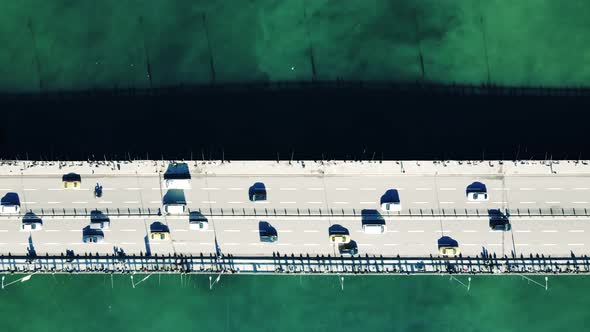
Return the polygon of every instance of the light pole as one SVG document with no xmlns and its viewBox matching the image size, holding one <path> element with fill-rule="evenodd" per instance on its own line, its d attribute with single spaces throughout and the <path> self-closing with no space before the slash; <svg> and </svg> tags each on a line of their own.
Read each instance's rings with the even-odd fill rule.
<svg viewBox="0 0 590 332">
<path fill-rule="evenodd" d="M 548 289 L 548 278 L 549 277 L 545 276 L 545 285 L 542 284 L 522 274 L 519 274 L 522 278 L 527 280 L 528 281 L 541 287 L 545 288 L 546 292 Z"/>
<path fill-rule="evenodd" d="M 341 276 L 340 278 L 341 288 L 342 292 L 344 289 L 344 277 Z"/>
<path fill-rule="evenodd" d="M 219 282 L 221 275 L 220 273 L 215 280 L 215 281 L 212 282 L 212 276 L 209 276 L 210 290 L 212 290 L 212 288 L 215 284 Z"/>
<path fill-rule="evenodd" d="M 25 282 L 31 279 L 32 275 L 35 274 L 35 273 L 31 274 L 30 274 L 18 279 L 11 282 L 5 285 L 4 283 L 5 277 L 6 276 L 2 276 L 2 289 L 3 289 L 15 283 L 20 282 Z"/>
</svg>

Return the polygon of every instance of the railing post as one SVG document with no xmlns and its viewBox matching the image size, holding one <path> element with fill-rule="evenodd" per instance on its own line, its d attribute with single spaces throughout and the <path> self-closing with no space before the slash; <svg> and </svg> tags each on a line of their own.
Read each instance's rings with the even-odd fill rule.
<svg viewBox="0 0 590 332">
<path fill-rule="evenodd" d="M 423 213 L 422 208 L 418 209 L 420 210 L 420 216 L 423 217 Z"/>
</svg>

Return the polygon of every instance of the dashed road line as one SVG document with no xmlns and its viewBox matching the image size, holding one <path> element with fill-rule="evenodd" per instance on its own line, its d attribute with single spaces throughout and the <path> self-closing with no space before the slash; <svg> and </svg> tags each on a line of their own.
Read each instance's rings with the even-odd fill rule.
<svg viewBox="0 0 590 332">
<path fill-rule="evenodd" d="M 532 188 L 519 188 L 519 190 L 524 191 L 532 191 L 536 189 Z"/>
<path fill-rule="evenodd" d="M 555 233 L 558 231 L 556 230 L 542 230 L 543 233 Z"/>
<path fill-rule="evenodd" d="M 137 204 L 140 202 L 138 201 L 125 201 L 122 203 L 127 204 Z"/>
<path fill-rule="evenodd" d="M 231 187 L 233 188 L 228 188 L 228 190 L 236 191 L 240 191 L 245 189 L 243 188 Z"/>
<path fill-rule="evenodd" d="M 411 202 L 414 204 L 427 204 L 430 202 L 422 201 L 419 201 L 415 202 Z"/>
<path fill-rule="evenodd" d="M 298 189 L 296 188 L 279 188 L 279 190 L 284 191 L 295 191 Z"/>
<path fill-rule="evenodd" d="M 335 188 L 336 191 L 347 191 L 351 189 L 348 188 Z"/>
<path fill-rule="evenodd" d="M 372 201 L 364 201 L 360 202 L 360 204 L 377 204 L 376 202 Z"/>
<path fill-rule="evenodd" d="M 281 201 L 283 202 L 279 202 L 279 204 L 296 204 L 296 202 L 294 201 Z"/>
<path fill-rule="evenodd" d="M 432 189 L 430 188 L 417 188 L 414 190 L 421 191 L 428 191 Z"/>
<path fill-rule="evenodd" d="M 320 191 L 324 189 L 325 188 L 313 187 L 311 188 L 307 188 L 307 190 L 314 191 Z"/>
<path fill-rule="evenodd" d="M 374 191 L 377 189 L 375 188 L 360 188 L 361 191 Z"/>
<path fill-rule="evenodd" d="M 583 230 L 569 230 L 569 232 L 574 233 L 582 233 L 585 231 Z"/>
<path fill-rule="evenodd" d="M 322 204 L 322 202 L 314 201 L 309 201 L 311 202 L 307 202 L 307 204 Z"/>
<path fill-rule="evenodd" d="M 243 202 L 241 201 L 230 201 L 227 203 L 232 204 L 243 204 Z"/>
<path fill-rule="evenodd" d="M 216 204 L 216 201 L 202 201 L 203 204 Z"/>
<path fill-rule="evenodd" d="M 86 204 L 89 202 L 83 201 L 75 201 L 71 203 L 75 204 Z"/>
<path fill-rule="evenodd" d="M 349 204 L 349 202 L 343 202 L 337 201 L 339 202 L 333 202 L 333 204 L 338 204 L 342 205 Z"/>
<path fill-rule="evenodd" d="M 547 201 L 544 203 L 549 204 L 560 204 L 560 202 L 558 201 Z"/>
<path fill-rule="evenodd" d="M 519 204 L 534 204 L 537 202 L 531 201 L 523 201 L 519 202 Z"/>
</svg>

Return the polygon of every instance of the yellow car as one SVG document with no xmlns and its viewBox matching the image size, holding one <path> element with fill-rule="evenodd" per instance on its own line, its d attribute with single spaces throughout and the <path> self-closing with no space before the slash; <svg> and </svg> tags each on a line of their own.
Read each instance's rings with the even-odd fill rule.
<svg viewBox="0 0 590 332">
<path fill-rule="evenodd" d="M 81 186 L 81 177 L 79 174 L 73 173 L 69 173 L 62 176 L 62 187 L 65 189 L 79 189 Z"/>
<path fill-rule="evenodd" d="M 331 234 L 329 238 L 331 243 L 336 244 L 345 244 L 350 242 L 350 236 L 347 234 Z"/>
<path fill-rule="evenodd" d="M 446 246 L 442 246 L 440 247 L 439 248 L 439 252 L 440 256 L 447 258 L 455 257 L 459 255 L 460 253 L 460 251 L 458 247 Z"/>
<path fill-rule="evenodd" d="M 164 241 L 169 239 L 170 233 L 167 231 L 152 231 L 154 232 L 150 232 L 150 236 L 151 240 Z"/>
</svg>

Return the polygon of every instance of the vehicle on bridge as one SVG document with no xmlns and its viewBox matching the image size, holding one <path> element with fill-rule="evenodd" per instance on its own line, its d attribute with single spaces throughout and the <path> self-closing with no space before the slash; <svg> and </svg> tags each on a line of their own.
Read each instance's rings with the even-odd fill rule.
<svg viewBox="0 0 590 332">
<path fill-rule="evenodd" d="M 191 177 L 189 169 L 187 163 L 171 163 L 164 174 L 163 179 L 163 186 L 167 189 L 191 189 Z"/>
<path fill-rule="evenodd" d="M 358 254 L 358 246 L 356 242 L 354 241 L 350 241 L 350 242 L 343 244 L 338 245 L 339 253 L 343 256 L 353 256 L 357 254 Z"/>
<path fill-rule="evenodd" d="M 2 197 L 0 201 L 0 214 L 19 214 L 20 212 L 20 199 L 17 193 L 9 192 Z"/>
<path fill-rule="evenodd" d="M 460 253 L 458 242 L 452 238 L 448 236 L 442 236 L 438 241 L 439 255 L 444 258 L 452 258 L 458 256 Z"/>
<path fill-rule="evenodd" d="M 385 193 L 380 200 L 381 210 L 389 212 L 400 212 L 402 208 L 398 190 L 396 189 L 388 189 Z"/>
<path fill-rule="evenodd" d="M 21 231 L 38 231 L 43 229 L 42 225 L 43 227 L 42 219 L 38 217 L 38 216 L 31 212 L 28 212 L 23 216 L 21 226 Z"/>
<path fill-rule="evenodd" d="M 488 211 L 489 221 L 489 225 L 492 230 L 499 231 L 511 231 L 511 225 L 509 219 L 509 215 L 504 213 L 499 209 L 489 209 Z"/>
<path fill-rule="evenodd" d="M 150 238 L 151 240 L 162 241 L 168 240 L 170 238 L 170 234 L 168 230 L 152 230 L 154 231 L 150 231 Z"/>
<path fill-rule="evenodd" d="M 110 227 L 110 218 L 102 212 L 97 210 L 93 210 L 95 211 L 91 211 L 90 219 L 90 229 L 109 229 Z"/>
<path fill-rule="evenodd" d="M 260 221 L 259 224 L 259 234 L 260 240 L 261 242 L 265 242 L 272 243 L 277 241 L 278 239 L 278 234 L 276 228 L 271 225 L 267 222 L 265 221 Z"/>
<path fill-rule="evenodd" d="M 466 191 L 467 200 L 470 201 L 488 201 L 488 195 L 486 185 L 480 182 L 474 182 L 467 186 Z"/>
<path fill-rule="evenodd" d="M 349 243 L 351 239 L 350 240 L 350 235 L 346 234 L 331 234 L 329 238 L 330 238 L 330 242 L 333 244 L 342 244 Z"/>
<path fill-rule="evenodd" d="M 79 189 L 81 186 L 81 177 L 79 174 L 73 173 L 69 173 L 62 176 L 62 187 L 65 189 Z"/>
<path fill-rule="evenodd" d="M 97 183 L 94 190 L 94 194 L 95 198 L 99 198 L 102 197 L 103 187 Z"/>
<path fill-rule="evenodd" d="M 191 211 L 189 214 L 189 229 L 192 230 L 198 230 L 202 231 L 207 230 L 209 225 L 208 223 L 208 219 L 201 213 L 197 211 Z"/>
<path fill-rule="evenodd" d="M 163 209 L 166 214 L 183 214 L 187 212 L 186 203 L 186 199 L 183 190 L 177 189 L 169 189 L 166 193 L 163 198 Z"/>
<path fill-rule="evenodd" d="M 255 182 L 249 189 L 249 200 L 253 202 L 259 201 L 263 201 L 267 200 L 267 192 L 264 183 L 260 182 Z"/>
<path fill-rule="evenodd" d="M 363 231 L 367 234 L 383 234 L 386 230 L 386 224 L 384 219 L 382 215 L 377 210 L 371 209 L 362 209 L 361 212 L 361 218 Z"/>
<path fill-rule="evenodd" d="M 86 243 L 103 243 L 104 241 L 104 235 L 102 234 L 87 234 L 83 235 L 83 242 Z"/>
</svg>

